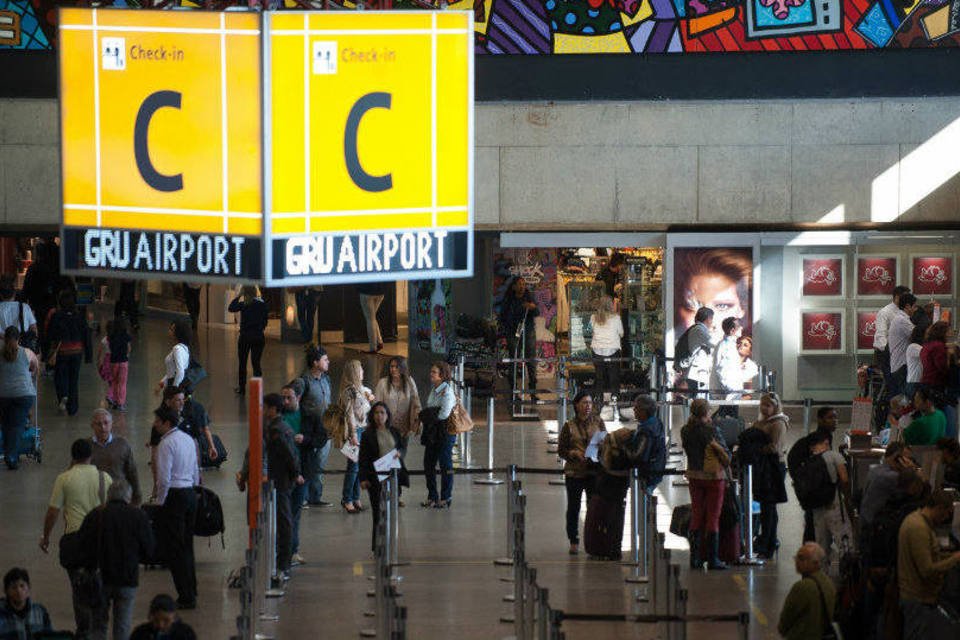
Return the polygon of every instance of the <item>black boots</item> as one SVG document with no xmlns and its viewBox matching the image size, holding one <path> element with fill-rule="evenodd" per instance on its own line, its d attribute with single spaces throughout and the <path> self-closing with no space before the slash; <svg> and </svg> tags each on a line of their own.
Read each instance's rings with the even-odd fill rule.
<svg viewBox="0 0 960 640">
<path fill-rule="evenodd" d="M 690 550 L 690 569 L 700 569 L 702 564 L 700 552 L 701 540 L 701 535 L 700 531 L 689 531 L 688 535 Z"/>
<path fill-rule="evenodd" d="M 720 561 L 719 556 L 719 534 L 715 532 L 707 534 L 706 544 L 708 556 L 708 568 L 711 570 L 723 570 L 728 568 L 727 564 Z"/>
</svg>

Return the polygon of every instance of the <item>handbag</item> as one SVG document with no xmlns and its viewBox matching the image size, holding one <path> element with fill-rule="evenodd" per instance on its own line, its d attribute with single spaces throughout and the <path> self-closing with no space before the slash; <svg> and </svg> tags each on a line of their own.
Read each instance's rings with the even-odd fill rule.
<svg viewBox="0 0 960 640">
<path fill-rule="evenodd" d="M 190 384 L 191 389 L 195 389 L 197 384 L 206 378 L 208 374 L 203 366 L 198 361 L 191 357 L 187 368 L 184 373 L 184 380 Z"/>
<path fill-rule="evenodd" d="M 458 395 L 454 407 L 447 419 L 447 434 L 454 435 L 471 431 L 473 427 L 473 420 L 462 404 Z"/>
<path fill-rule="evenodd" d="M 814 581 L 818 591 L 821 605 L 821 612 L 823 624 L 823 629 L 821 637 L 822 640 L 843 640 L 843 635 L 838 623 L 831 620 L 825 602 L 825 597 L 819 583 L 813 578 L 808 578 Z"/>
<path fill-rule="evenodd" d="M 37 333 L 33 331 L 28 331 L 24 325 L 23 306 L 23 302 L 19 302 L 19 323 L 18 327 L 21 331 L 21 335 L 19 341 L 19 345 L 34 352 L 38 352 L 38 343 L 39 341 Z"/>
<path fill-rule="evenodd" d="M 672 513 L 670 525 L 670 532 L 681 537 L 687 537 L 689 532 L 689 525 L 691 518 L 692 505 L 688 504 L 682 504 L 675 507 Z"/>
<path fill-rule="evenodd" d="M 98 507 L 99 515 L 97 529 L 97 537 L 96 560 L 93 566 L 79 566 L 74 570 L 73 579 L 79 604 L 89 609 L 97 610 L 105 605 L 105 597 L 101 571 L 99 566 L 102 547 L 102 522 L 103 506 Z"/>
</svg>

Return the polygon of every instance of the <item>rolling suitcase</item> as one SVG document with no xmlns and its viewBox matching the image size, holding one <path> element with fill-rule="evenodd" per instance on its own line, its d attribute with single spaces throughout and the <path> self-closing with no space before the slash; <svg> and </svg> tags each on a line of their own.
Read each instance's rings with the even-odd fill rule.
<svg viewBox="0 0 960 640">
<path fill-rule="evenodd" d="M 148 569 L 160 569 L 165 567 L 165 562 L 163 558 L 163 543 L 157 526 L 159 510 L 163 507 L 161 505 L 151 504 L 145 504 L 140 507 L 144 510 L 150 522 L 154 537 L 155 542 L 154 553 L 149 558 L 141 558 L 141 564 Z"/>
<path fill-rule="evenodd" d="M 584 529 L 584 546 L 588 555 L 602 559 L 615 560 L 620 559 L 624 525 L 625 506 L 622 501 L 615 502 L 606 499 L 598 495 L 594 495 L 588 503 Z"/>
</svg>

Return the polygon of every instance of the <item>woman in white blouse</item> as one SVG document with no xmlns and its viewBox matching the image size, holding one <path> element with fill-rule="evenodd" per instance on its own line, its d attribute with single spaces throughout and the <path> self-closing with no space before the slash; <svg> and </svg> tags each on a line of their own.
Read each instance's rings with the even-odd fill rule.
<svg viewBox="0 0 960 640">
<path fill-rule="evenodd" d="M 595 377 L 596 381 L 595 388 L 601 394 L 608 391 L 614 395 L 618 394 L 620 383 L 619 377 L 620 367 L 620 362 L 606 362 L 604 358 L 619 357 L 621 353 L 621 343 L 624 333 L 624 329 L 620 315 L 614 311 L 614 300 L 610 296 L 602 295 L 596 312 L 591 315 L 591 323 L 593 331 L 590 347 L 594 357 Z"/>
<path fill-rule="evenodd" d="M 398 356 L 390 358 L 383 376 L 378 382 L 374 391 L 376 398 L 387 405 L 392 419 L 392 425 L 401 435 L 400 454 L 405 457 L 408 446 L 410 433 L 418 433 L 418 417 L 421 407 L 417 386 L 413 378 L 409 375 L 408 366 L 405 358 Z"/>
<path fill-rule="evenodd" d="M 169 333 L 174 345 L 164 359 L 164 374 L 156 389 L 158 395 L 168 385 L 179 386 L 183 380 L 190 363 L 190 346 L 192 335 L 190 323 L 185 320 L 177 320 L 170 324 Z"/>
<path fill-rule="evenodd" d="M 376 399 L 371 390 L 363 385 L 363 370 L 360 361 L 353 359 L 345 364 L 341 380 L 339 402 L 344 412 L 346 421 L 345 440 L 355 446 L 359 446 L 359 441 L 366 426 L 371 403 Z M 343 488 L 341 506 L 349 513 L 355 513 L 364 509 L 360 500 L 360 486 L 358 474 L 358 462 L 348 458 Z"/>
<path fill-rule="evenodd" d="M 428 498 L 420 506 L 438 508 L 449 508 L 452 502 L 453 476 L 452 450 L 457 437 L 448 433 L 446 422 L 455 406 L 457 400 L 452 381 L 452 372 L 449 363 L 437 361 L 432 364 L 429 374 L 431 388 L 426 403 L 426 408 L 420 416 L 429 415 L 429 424 L 423 423 L 421 441 L 424 446 L 424 467 Z M 438 495 L 436 480 L 436 468 L 438 463 L 441 471 L 441 487 Z"/>
</svg>

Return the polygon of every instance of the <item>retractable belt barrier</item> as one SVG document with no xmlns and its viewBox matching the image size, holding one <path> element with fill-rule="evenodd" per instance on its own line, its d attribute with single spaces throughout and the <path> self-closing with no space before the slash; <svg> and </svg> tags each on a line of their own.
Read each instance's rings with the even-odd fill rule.
<svg viewBox="0 0 960 640">
<path fill-rule="evenodd" d="M 361 630 L 361 636 L 375 638 L 382 640 L 406 640 L 406 630 L 407 610 L 405 606 L 400 606 L 397 601 L 400 596 L 397 584 L 401 578 L 395 573 L 398 566 L 399 530 L 399 479 L 397 470 L 393 469 L 387 477 L 381 482 L 380 491 L 379 520 L 376 531 L 375 544 L 375 584 L 372 594 L 375 600 L 375 610 L 367 616 L 377 619 L 374 628 Z"/>
<path fill-rule="evenodd" d="M 276 549 L 277 541 L 276 504 L 276 491 L 271 482 L 263 482 L 261 493 L 263 497 L 261 509 L 257 512 L 254 526 L 250 533 L 250 544 L 245 555 L 245 563 L 240 572 L 240 612 L 236 621 L 238 634 L 233 636 L 234 640 L 270 640 L 273 636 L 265 633 L 262 628 L 264 622 L 276 622 L 280 617 L 268 611 L 267 598 L 283 597 L 282 582 L 276 574 Z"/>
<path fill-rule="evenodd" d="M 526 497 L 523 493 L 522 484 L 517 478 L 521 468 L 512 465 L 509 469 L 510 480 L 508 496 L 508 537 L 510 558 L 513 570 L 513 593 L 503 599 L 512 603 L 512 613 L 501 617 L 501 622 L 513 624 L 514 633 L 510 640 L 563 640 L 565 636 L 561 626 L 565 620 L 584 622 L 623 622 L 665 625 L 667 640 L 687 640 L 687 624 L 701 622 L 737 623 L 741 640 L 748 639 L 749 614 L 745 612 L 734 614 L 687 614 L 688 591 L 680 583 L 680 566 L 671 562 L 671 552 L 664 546 L 664 535 L 656 531 L 655 508 L 655 498 L 651 498 L 654 505 L 652 510 L 648 508 L 642 519 L 646 530 L 648 524 L 652 524 L 652 530 L 640 534 L 640 516 L 636 513 L 632 519 L 632 557 L 638 568 L 647 552 L 654 560 L 652 567 L 643 567 L 653 592 L 648 598 L 637 598 L 637 602 L 647 602 L 652 612 L 645 614 L 636 613 L 600 614 L 567 612 L 551 607 L 549 603 L 549 590 L 537 584 L 537 570 L 529 566 L 525 556 L 525 519 Z M 642 493 L 638 471 L 633 469 L 631 477 L 634 511 L 643 503 L 638 496 Z M 640 551 L 641 541 L 646 548 Z"/>
</svg>

